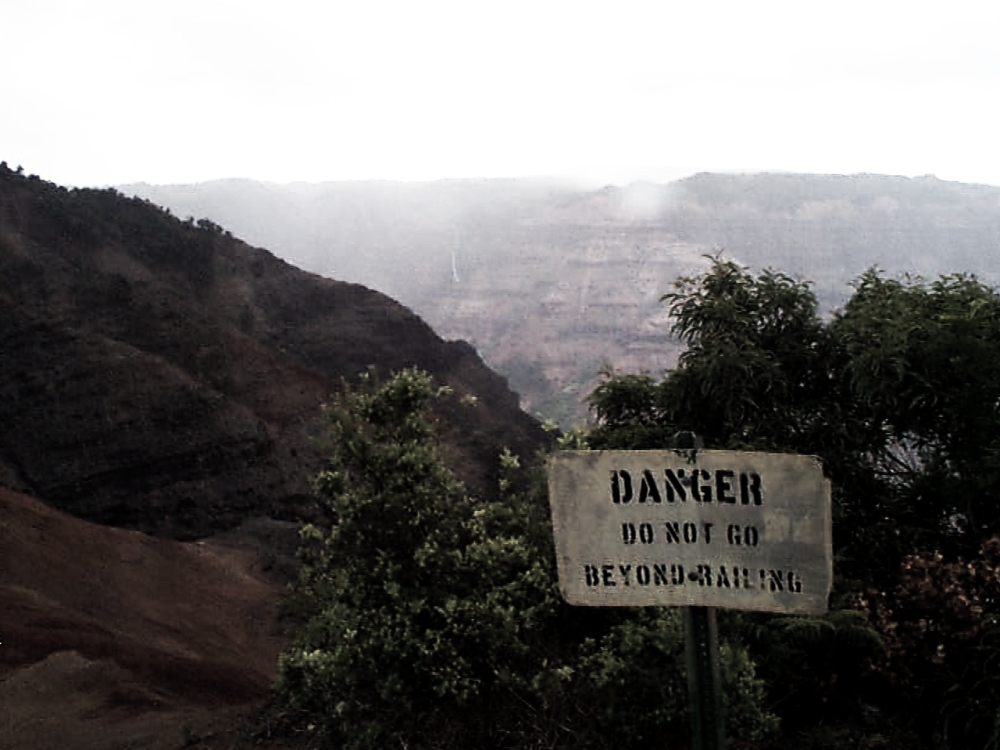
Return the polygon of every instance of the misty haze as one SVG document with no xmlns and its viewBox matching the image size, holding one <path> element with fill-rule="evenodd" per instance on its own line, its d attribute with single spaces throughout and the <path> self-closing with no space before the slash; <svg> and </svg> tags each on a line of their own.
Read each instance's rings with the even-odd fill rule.
<svg viewBox="0 0 1000 750">
<path fill-rule="evenodd" d="M 272 184 L 239 179 L 188 185 L 131 185 L 120 188 L 171 209 L 177 217 L 208 217 L 253 244 L 265 247 L 306 270 L 376 288 L 411 307 L 445 338 L 470 340 L 490 365 L 508 377 L 527 410 L 569 427 L 586 419 L 585 399 L 602 365 L 657 375 L 675 363 L 679 349 L 660 299 L 677 277 L 707 268 L 706 255 L 720 255 L 757 269 L 772 268 L 812 282 L 823 311 L 841 306 L 851 292 L 850 283 L 871 266 L 890 274 L 913 273 L 931 279 L 942 273 L 970 272 L 993 284 L 1000 278 L 1000 188 L 921 178 L 771 174 L 735 175 L 702 174 L 667 184 L 642 183 L 587 191 L 556 180 L 450 180 L 426 183 L 366 182 Z"/>
</svg>

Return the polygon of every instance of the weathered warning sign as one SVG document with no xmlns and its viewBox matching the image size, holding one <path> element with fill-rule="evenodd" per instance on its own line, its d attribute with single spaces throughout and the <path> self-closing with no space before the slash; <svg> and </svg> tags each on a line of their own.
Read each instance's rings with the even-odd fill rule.
<svg viewBox="0 0 1000 750">
<path fill-rule="evenodd" d="M 817 458 L 808 456 L 724 451 L 562 451 L 550 458 L 548 477 L 561 591 L 569 604 L 597 606 L 701 606 L 777 612 L 818 614 L 826 611 L 832 580 L 832 534 L 830 485 Z"/>
</svg>

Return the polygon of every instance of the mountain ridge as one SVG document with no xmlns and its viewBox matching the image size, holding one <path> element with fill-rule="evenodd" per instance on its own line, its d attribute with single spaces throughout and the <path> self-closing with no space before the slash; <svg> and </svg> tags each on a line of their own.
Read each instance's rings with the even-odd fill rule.
<svg viewBox="0 0 1000 750">
<path fill-rule="evenodd" d="M 468 344 L 442 341 L 415 313 L 371 289 L 302 272 L 262 249 L 250 247 L 211 221 L 184 222 L 148 202 L 105 190 L 69 190 L 0 167 L 0 347 L 6 363 L 0 378 L 0 417 L 8 429 L 0 433 L 0 481 L 86 519 L 185 539 L 216 533 L 256 514 L 288 519 L 317 517 L 310 482 L 323 462 L 321 404 L 371 366 L 383 375 L 410 365 L 424 368 L 458 394 L 476 396 L 478 407 L 441 403 L 436 413 L 454 467 L 475 494 L 494 494 L 499 452 L 505 446 L 527 458 L 545 439 L 539 424 L 521 412 L 504 379 L 488 370 Z"/>
<path fill-rule="evenodd" d="M 668 184 L 644 183 L 590 190 L 555 181 L 514 180 L 417 183 L 320 183 L 291 186 L 217 182 L 190 186 L 123 186 L 179 213 L 217 219 L 318 273 L 358 281 L 390 293 L 423 316 L 442 336 L 469 340 L 492 367 L 507 375 L 526 408 L 557 419 L 566 427 L 587 417 L 582 397 L 592 389 L 602 364 L 657 375 L 675 363 L 681 346 L 670 334 L 670 321 L 660 298 L 678 277 L 706 269 L 705 256 L 719 253 L 758 270 L 768 266 L 812 282 L 824 311 L 831 311 L 848 299 L 850 282 L 873 265 L 893 274 L 912 272 L 931 278 L 950 271 L 975 271 L 991 284 L 1000 281 L 1000 188 L 942 181 L 932 177 L 911 178 L 882 175 L 805 175 L 792 173 L 698 174 Z"/>
</svg>

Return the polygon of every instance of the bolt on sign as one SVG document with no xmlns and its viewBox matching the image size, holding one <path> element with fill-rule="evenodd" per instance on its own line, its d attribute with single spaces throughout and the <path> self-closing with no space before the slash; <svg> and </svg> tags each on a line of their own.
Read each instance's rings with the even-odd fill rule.
<svg viewBox="0 0 1000 750">
<path fill-rule="evenodd" d="M 747 452 L 669 450 L 665 451 L 562 451 L 550 458 L 548 476 L 560 585 L 564 597 L 570 604 L 596 606 L 700 606 L 816 615 L 825 612 L 832 583 L 831 488 L 817 457 Z"/>
</svg>

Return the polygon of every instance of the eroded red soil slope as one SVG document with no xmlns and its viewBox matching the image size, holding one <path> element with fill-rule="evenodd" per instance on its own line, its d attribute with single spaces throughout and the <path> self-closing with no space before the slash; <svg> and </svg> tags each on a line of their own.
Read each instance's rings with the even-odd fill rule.
<svg viewBox="0 0 1000 750">
<path fill-rule="evenodd" d="M 245 549 L 211 542 L 181 543 L 84 522 L 54 510 L 32 498 L 0 488 L 0 728 L 0 747 L 178 747 L 200 726 L 264 699 L 274 679 L 281 640 L 276 611 L 283 585 L 263 574 L 259 559 Z"/>
</svg>

